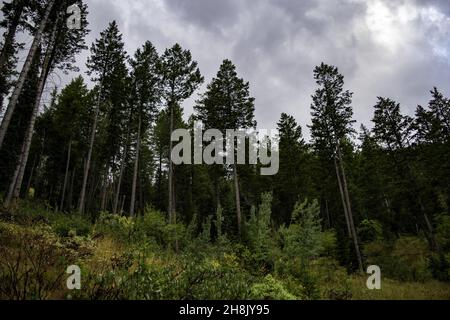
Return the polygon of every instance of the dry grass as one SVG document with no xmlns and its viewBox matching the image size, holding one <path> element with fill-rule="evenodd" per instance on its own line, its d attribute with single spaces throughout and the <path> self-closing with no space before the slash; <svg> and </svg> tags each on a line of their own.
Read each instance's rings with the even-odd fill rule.
<svg viewBox="0 0 450 320">
<path fill-rule="evenodd" d="M 352 295 L 353 293 L 353 299 L 358 300 L 450 300 L 450 283 L 446 283 L 435 281 L 429 281 L 421 283 L 416 282 L 416 283 L 401 282 L 388 279 L 382 279 L 382 286 L 381 290 L 368 290 L 366 286 L 366 278 L 360 277 L 352 277 L 350 280 Z"/>
</svg>

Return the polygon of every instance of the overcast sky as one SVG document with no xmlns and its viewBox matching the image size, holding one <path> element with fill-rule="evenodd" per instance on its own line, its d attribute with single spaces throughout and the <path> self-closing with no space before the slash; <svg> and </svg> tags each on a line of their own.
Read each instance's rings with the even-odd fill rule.
<svg viewBox="0 0 450 320">
<path fill-rule="evenodd" d="M 87 0 L 90 12 L 89 19 L 91 33 L 86 41 L 89 46 L 110 21 L 116 20 L 123 35 L 127 50 L 130 55 L 147 40 L 151 41 L 160 52 L 178 42 L 192 53 L 208 83 L 215 75 L 223 59 L 231 59 L 237 66 L 238 74 L 250 83 L 251 94 L 256 98 L 256 116 L 259 128 L 274 128 L 282 112 L 294 115 L 308 136 L 306 125 L 310 122 L 311 95 L 315 92 L 312 69 L 323 61 L 337 66 L 346 78 L 346 88 L 354 92 L 353 106 L 356 120 L 369 126 L 377 96 L 389 97 L 401 102 L 404 113 L 413 114 L 417 104 L 426 104 L 430 99 L 429 91 L 435 85 L 450 97 L 450 0 L 215 0 Z M 194 98 L 184 104 L 186 116 L 191 115 Z M 88 51 L 79 56 L 79 64 L 83 68 Z"/>
</svg>

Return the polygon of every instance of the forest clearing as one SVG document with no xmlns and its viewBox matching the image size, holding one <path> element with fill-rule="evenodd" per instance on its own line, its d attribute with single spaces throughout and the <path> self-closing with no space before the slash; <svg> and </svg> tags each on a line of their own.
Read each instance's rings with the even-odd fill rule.
<svg viewBox="0 0 450 320">
<path fill-rule="evenodd" d="M 305 77 L 297 64 L 277 67 L 272 78 L 262 76 L 277 59 L 271 56 L 260 60 L 261 74 L 249 65 L 264 53 L 261 37 L 243 40 L 255 44 L 256 49 L 234 44 L 243 52 L 189 50 L 187 44 L 200 46 L 198 36 L 217 31 L 217 43 L 239 36 L 234 29 L 221 32 L 209 26 L 189 42 L 177 43 L 170 34 L 152 33 L 151 39 L 143 38 L 152 28 L 130 35 L 130 23 L 110 18 L 99 27 L 91 18 L 86 0 L 12 0 L 3 2 L 0 27 L 3 33 L 0 65 L 0 300 L 417 300 L 450 300 L 450 103 L 445 80 L 438 82 L 436 74 L 448 74 L 448 68 L 436 67 L 426 90 L 411 79 L 410 71 L 396 83 L 389 77 L 389 90 L 363 83 L 384 68 L 355 76 L 354 56 L 333 60 L 328 49 L 320 52 L 333 63 L 320 62 L 315 55 Z M 280 79 L 295 74 L 294 91 L 303 93 L 283 99 Z M 239 133 L 262 130 L 270 122 L 277 134 L 256 140 Z M 166 14 L 185 8 L 162 1 Z M 404 105 L 396 100 L 406 88 L 412 92 Z M 356 32 L 369 32 L 372 19 L 363 19 L 365 28 L 355 28 Z M 417 9 L 415 21 L 423 21 L 429 12 Z M 194 24 L 175 39 L 181 39 L 197 28 Z M 100 17 L 98 0 L 89 4 Z M 390 41 L 383 57 L 396 50 Z M 217 52 L 224 54 L 203 68 Z M 375 9 L 368 3 L 365 13 L 370 16 Z M 58 85 L 55 80 L 60 73 L 66 76 Z M 375 37 L 376 48 L 386 39 Z M 442 16 L 434 13 L 432 25 Z M 371 96 L 365 101 L 359 91 Z M 432 54 L 444 53 L 433 47 Z M 371 50 L 360 50 L 361 57 Z M 274 90 L 261 89 L 270 84 Z M 95 24 L 95 34 L 88 28 Z M 126 14 L 117 9 L 114 14 Z"/>
</svg>

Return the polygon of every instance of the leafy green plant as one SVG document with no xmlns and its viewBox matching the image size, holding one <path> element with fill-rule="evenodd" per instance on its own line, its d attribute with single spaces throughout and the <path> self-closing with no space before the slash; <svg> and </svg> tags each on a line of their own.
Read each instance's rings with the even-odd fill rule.
<svg viewBox="0 0 450 320">
<path fill-rule="evenodd" d="M 429 262 L 430 256 L 427 242 L 423 239 L 417 237 L 403 236 L 391 243 L 377 241 L 364 245 L 364 253 L 366 257 L 366 263 L 372 265 L 378 265 L 385 276 L 403 281 L 425 281 L 431 279 L 432 275 L 429 266 Z"/>
<path fill-rule="evenodd" d="M 273 275 L 269 275 L 264 278 L 262 282 L 258 282 L 252 286 L 250 294 L 251 298 L 257 300 L 297 300 L 297 297 L 287 291 L 283 284 L 272 276 Z"/>
<path fill-rule="evenodd" d="M 271 213 L 271 205 L 273 197 L 271 193 L 262 194 L 262 202 L 258 211 L 258 215 L 256 215 L 256 209 L 252 208 L 250 219 L 247 225 L 247 230 L 249 246 L 253 257 L 256 263 L 262 263 L 269 267 L 274 264 L 270 253 L 273 247 L 273 243 L 271 237 L 270 223 Z"/>
</svg>

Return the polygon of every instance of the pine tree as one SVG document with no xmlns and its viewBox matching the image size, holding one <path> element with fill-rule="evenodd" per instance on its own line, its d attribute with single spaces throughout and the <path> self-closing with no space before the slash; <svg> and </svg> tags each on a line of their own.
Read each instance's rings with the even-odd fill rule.
<svg viewBox="0 0 450 320">
<path fill-rule="evenodd" d="M 254 98 L 250 97 L 249 88 L 249 83 L 238 77 L 235 65 L 229 60 L 224 60 L 216 76 L 208 86 L 206 91 L 195 107 L 198 119 L 202 121 L 206 129 L 217 129 L 223 132 L 228 129 L 233 130 L 238 130 L 256 128 L 256 122 L 254 119 Z M 242 217 L 241 210 L 241 199 L 239 183 L 238 169 L 235 158 L 235 163 L 233 166 L 233 171 L 235 195 L 235 201 L 238 232 L 241 236 Z M 236 153 L 234 140 L 225 142 L 233 147 L 234 153 Z"/>
<path fill-rule="evenodd" d="M 347 138 L 353 131 L 352 125 L 354 121 L 352 120 L 353 112 L 351 105 L 352 99 L 352 93 L 343 90 L 344 82 L 344 78 L 335 67 L 323 63 L 314 69 L 314 77 L 316 82 L 320 87 L 313 96 L 312 113 L 312 124 L 310 127 L 314 147 L 318 155 L 333 160 L 334 164 L 346 220 L 348 233 L 353 242 L 358 262 L 359 270 L 363 273 L 363 266 L 353 216 L 348 187 L 347 179 L 344 166 L 342 150 L 342 145 Z"/>
<path fill-rule="evenodd" d="M 416 111 L 415 127 L 416 131 L 416 138 L 419 143 L 444 143 L 450 139 L 450 99 L 445 98 L 441 92 L 440 93 L 436 87 L 431 92 L 432 98 L 427 109 L 426 109 L 419 105 Z"/>
<path fill-rule="evenodd" d="M 45 33 L 43 39 L 47 41 L 45 57 L 42 63 L 41 72 L 38 84 L 38 90 L 32 115 L 27 131 L 25 140 L 22 147 L 22 151 L 14 173 L 7 197 L 4 204 L 8 206 L 12 199 L 17 199 L 20 195 L 23 180 L 31 146 L 35 123 L 38 115 L 42 96 L 48 76 L 53 69 L 57 67 L 61 69 L 73 69 L 72 63 L 74 56 L 84 48 L 84 38 L 87 32 L 86 28 L 87 26 L 86 19 L 84 19 L 81 30 L 70 34 L 63 18 L 64 11 L 61 11 L 68 2 L 64 1 L 55 7 L 54 17 L 50 17 L 53 23 L 52 31 L 48 35 L 48 40 Z"/>
<path fill-rule="evenodd" d="M 437 243 L 434 238 L 434 232 L 431 219 L 430 219 L 424 204 L 418 177 L 418 172 L 413 167 L 405 152 L 411 145 L 413 126 L 413 119 L 408 116 L 402 115 L 400 111 L 400 104 L 390 99 L 380 97 L 374 108 L 375 110 L 373 120 L 374 126 L 373 131 L 375 140 L 384 148 L 389 151 L 392 158 L 392 163 L 399 175 L 401 188 L 399 192 L 411 205 L 409 208 L 418 222 L 423 227 L 432 248 L 436 248 Z"/>
<path fill-rule="evenodd" d="M 197 62 L 192 60 L 191 54 L 189 50 L 183 50 L 179 44 L 175 44 L 172 48 L 166 50 L 161 58 L 161 68 L 163 79 L 163 91 L 169 113 L 169 129 L 170 137 L 175 128 L 174 118 L 175 110 L 183 101 L 191 96 L 198 87 L 202 84 L 204 80 L 197 65 Z M 173 142 L 169 138 L 169 155 L 168 198 L 168 209 L 169 219 L 171 223 L 176 223 L 176 211 L 174 197 L 174 170 L 171 155 L 173 147 Z"/>
<path fill-rule="evenodd" d="M 37 85 L 39 78 L 39 69 L 41 57 L 40 55 L 40 51 L 38 51 L 35 56 L 31 68 L 24 85 L 24 89 L 21 94 L 18 101 L 18 107 L 11 120 L 11 123 L 4 140 L 4 148 L 0 149 L 0 187 L 4 194 L 7 193 L 8 187 L 11 180 L 11 172 L 14 172 L 21 153 L 22 146 L 33 109 L 37 92 Z"/>
<path fill-rule="evenodd" d="M 3 108 L 3 98 L 9 91 L 11 84 L 10 78 L 14 72 L 17 62 L 16 54 L 20 45 L 15 42 L 16 37 L 16 33 L 21 22 L 21 20 L 25 10 L 25 1 L 21 0 L 15 0 L 9 3 L 4 3 L 2 10 L 4 20 L 0 23 L 0 27 L 5 29 L 3 44 L 0 54 L 0 114 Z"/>
<path fill-rule="evenodd" d="M 21 72 L 18 79 L 11 97 L 0 127 L 0 149 L 2 148 L 4 139 L 17 104 L 20 95 L 24 86 L 26 79 L 31 67 L 33 59 L 36 53 L 40 46 L 42 37 L 43 37 L 45 30 L 56 1 L 54 0 L 49 0 L 46 6 L 45 12 L 43 17 L 40 23 L 34 36 L 33 42 L 31 46 Z"/>
<path fill-rule="evenodd" d="M 132 89 L 132 95 L 131 93 L 133 107 L 135 108 L 134 112 L 137 116 L 136 140 L 134 165 L 133 172 L 133 178 L 130 205 L 130 215 L 134 217 L 135 211 L 136 191 L 141 145 L 141 141 L 145 136 L 151 124 L 151 122 L 155 120 L 157 112 L 157 107 L 161 100 L 162 89 L 161 85 L 162 83 L 160 73 L 160 63 L 158 54 L 155 48 L 150 42 L 146 42 L 141 49 L 137 50 L 133 58 L 130 62 L 132 69 L 131 75 Z"/>
<path fill-rule="evenodd" d="M 69 180 L 69 172 L 74 170 L 75 166 L 79 164 L 82 151 L 85 150 L 87 125 L 85 119 L 89 117 L 89 110 L 86 109 L 90 102 L 89 91 L 81 76 L 73 80 L 63 89 L 58 97 L 53 116 L 53 125 L 55 129 L 55 135 L 49 137 L 50 141 L 49 144 L 53 144 L 55 147 L 48 156 L 50 160 L 46 161 L 51 163 L 51 159 L 56 157 L 55 162 L 62 158 L 66 158 L 66 162 L 64 168 L 64 176 L 59 205 L 60 210 L 65 210 Z M 60 147 L 62 140 L 67 147 L 62 150 L 67 151 L 67 156 L 60 156 L 62 148 L 56 149 L 56 145 Z M 69 207 L 72 205 L 69 203 Z"/>
<path fill-rule="evenodd" d="M 105 205 L 106 190 L 108 182 L 106 178 L 113 163 L 113 157 L 117 155 L 120 149 L 124 127 L 129 116 L 127 113 L 127 95 L 128 71 L 126 65 L 127 56 L 124 50 L 124 44 L 116 22 L 114 20 L 105 31 L 101 32 L 100 37 L 91 45 L 91 55 L 87 61 L 88 73 L 97 84 L 97 101 L 95 109 L 94 121 L 92 127 L 89 147 L 83 177 L 83 182 L 80 195 L 79 210 L 80 213 L 84 212 L 85 206 L 85 199 L 88 177 L 90 169 L 94 145 L 96 138 L 101 106 L 105 109 L 106 124 L 104 142 L 102 148 L 102 157 L 105 163 L 103 187 L 103 191 L 102 210 Z"/>
<path fill-rule="evenodd" d="M 306 171 L 307 169 L 306 148 L 302 133 L 302 129 L 292 116 L 283 113 L 278 123 L 279 141 L 280 168 L 278 174 L 274 177 L 272 186 L 274 191 L 274 212 L 277 214 L 275 218 L 279 225 L 289 223 L 291 214 L 299 197 L 306 197 L 307 181 Z"/>
<path fill-rule="evenodd" d="M 401 150 L 408 146 L 411 140 L 412 126 L 412 120 L 410 117 L 402 115 L 400 112 L 400 104 L 388 98 L 379 97 L 376 105 L 375 106 L 375 112 L 373 120 L 372 120 L 375 125 L 373 131 L 375 139 L 388 149 L 390 151 Z"/>
</svg>

